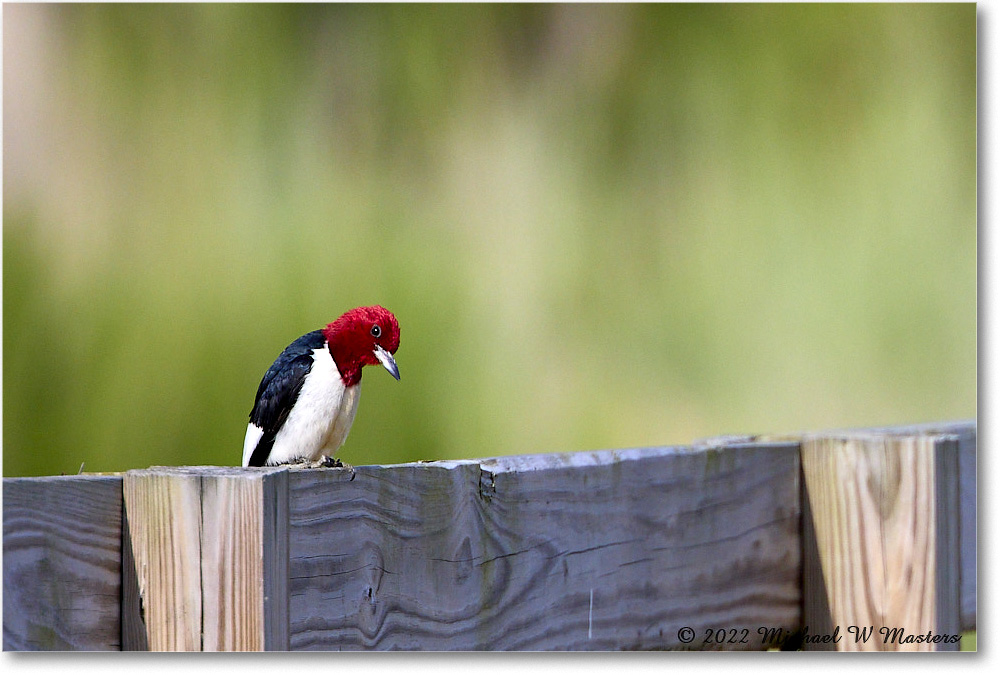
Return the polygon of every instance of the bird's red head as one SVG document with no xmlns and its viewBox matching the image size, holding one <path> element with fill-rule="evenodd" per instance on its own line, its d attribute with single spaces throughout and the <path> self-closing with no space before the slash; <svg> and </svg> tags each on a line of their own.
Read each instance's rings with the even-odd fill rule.
<svg viewBox="0 0 1000 675">
<path fill-rule="evenodd" d="M 362 366 L 382 364 L 398 381 L 399 373 L 393 355 L 398 348 L 400 335 L 398 321 L 392 313 L 383 307 L 377 305 L 356 308 L 348 311 L 322 329 L 328 342 L 330 351 L 340 373 L 344 386 L 351 386 L 360 382 Z"/>
</svg>

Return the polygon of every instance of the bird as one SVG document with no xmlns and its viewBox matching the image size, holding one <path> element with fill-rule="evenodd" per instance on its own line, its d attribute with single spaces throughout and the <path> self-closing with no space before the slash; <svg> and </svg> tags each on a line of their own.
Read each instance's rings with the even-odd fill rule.
<svg viewBox="0 0 1000 675">
<path fill-rule="evenodd" d="M 342 466 L 333 456 L 347 438 L 357 410 L 363 366 L 382 365 L 398 382 L 400 375 L 394 356 L 399 346 L 399 324 L 393 313 L 379 305 L 352 308 L 321 329 L 306 333 L 285 348 L 266 372 L 258 388 L 245 436 L 242 460 L 243 467 L 272 466 L 286 464 L 310 464 L 314 466 Z"/>
</svg>

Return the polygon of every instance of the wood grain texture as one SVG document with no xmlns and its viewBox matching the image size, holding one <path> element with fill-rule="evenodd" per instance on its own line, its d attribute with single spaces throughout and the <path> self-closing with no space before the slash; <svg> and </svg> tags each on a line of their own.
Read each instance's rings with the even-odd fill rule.
<svg viewBox="0 0 1000 675">
<path fill-rule="evenodd" d="M 287 471 L 283 469 L 250 469 L 219 467 L 157 467 L 125 474 L 125 498 L 128 530 L 145 630 L 139 633 L 136 644 L 126 643 L 126 648 L 142 648 L 143 636 L 150 650 L 254 651 L 287 649 Z M 128 617 L 130 612 L 123 596 L 123 613 Z"/>
<path fill-rule="evenodd" d="M 974 422 L 955 432 L 959 442 L 959 505 L 960 511 L 959 542 L 961 575 L 960 586 L 961 597 L 960 614 L 961 627 L 963 631 L 975 630 L 977 626 L 977 428 Z"/>
<path fill-rule="evenodd" d="M 121 650 L 126 651 L 149 651 L 148 634 L 144 618 L 144 611 L 134 553 L 134 547 L 127 517 L 122 517 L 121 567 Z"/>
<path fill-rule="evenodd" d="M 287 500 L 287 471 L 275 469 L 249 471 L 241 469 L 217 469 L 202 476 L 202 553 L 203 651 L 254 651 L 287 649 L 287 543 L 287 510 L 278 499 Z"/>
<path fill-rule="evenodd" d="M 833 636 L 835 629 L 828 596 L 822 561 L 818 547 L 815 523 L 803 476 L 802 485 L 802 523 L 803 567 L 802 576 L 803 622 L 794 645 L 789 646 L 794 649 L 805 649 L 811 651 L 836 651 L 837 645 L 831 641 L 804 642 L 805 635 L 824 636 Z"/>
<path fill-rule="evenodd" d="M 121 475 L 4 479 L 4 649 L 407 649 L 411 650 L 762 649 L 762 628 L 785 638 L 805 627 L 815 634 L 854 624 L 947 634 L 976 626 L 976 426 L 975 421 L 776 437 L 721 437 L 684 448 L 655 448 L 362 467 L 354 471 L 160 466 Z M 690 643 L 677 637 L 684 626 L 693 629 Z"/>
<path fill-rule="evenodd" d="M 122 478 L 107 476 L 68 476 L 37 478 L 3 478 L 3 650 L 114 650 L 120 647 L 119 599 L 122 502 Z"/>
<path fill-rule="evenodd" d="M 935 499 L 934 504 L 935 568 L 935 632 L 939 634 L 961 634 L 961 607 L 960 492 L 960 445 L 957 436 L 934 437 L 934 479 Z M 936 645 L 938 651 L 958 651 L 958 642 Z"/>
<path fill-rule="evenodd" d="M 577 650 L 701 648 L 716 649 L 761 649 L 760 626 L 790 630 L 800 625 L 800 533 L 798 445 L 776 443 L 713 448 L 659 448 L 358 468 L 352 481 L 347 473 L 318 470 L 289 472 L 289 599 L 291 649 Z M 736 629 L 736 643 L 706 644 L 707 630 Z M 686 645 L 677 638 L 680 628 L 692 627 L 695 639 Z"/>
<path fill-rule="evenodd" d="M 194 472 L 186 472 L 165 467 L 128 471 L 124 478 L 125 515 L 130 533 L 138 588 L 141 620 L 145 627 L 147 648 L 156 651 L 196 651 L 201 649 L 202 596 L 201 589 L 201 476 Z M 129 650 L 137 645 L 124 645 Z"/>
<path fill-rule="evenodd" d="M 958 533 L 958 563 L 960 570 L 960 629 L 964 631 L 976 630 L 977 623 L 977 420 L 964 420 L 960 421 L 930 423 L 908 426 L 886 427 L 855 431 L 858 435 L 925 436 L 932 436 L 945 440 L 949 438 L 958 443 L 958 490 L 959 510 Z"/>
<path fill-rule="evenodd" d="M 819 615 L 815 594 L 826 593 L 830 625 L 840 628 L 841 641 L 835 646 L 841 650 L 957 649 L 957 643 L 900 643 L 892 638 L 892 630 L 909 635 L 958 631 L 958 538 L 957 443 L 932 436 L 908 437 L 851 435 L 842 437 L 807 437 L 802 444 L 802 464 L 812 523 L 806 535 L 813 534 L 822 570 L 822 590 L 807 589 L 805 625 L 822 625 L 827 619 Z M 872 627 L 872 638 L 858 641 L 850 633 L 849 626 Z M 943 550 L 956 550 L 954 565 L 940 558 Z M 806 580 L 815 583 L 815 578 L 807 569 Z"/>
<path fill-rule="evenodd" d="M 958 443 L 958 479 L 959 519 L 958 527 L 960 579 L 960 626 L 963 631 L 975 630 L 977 623 L 977 436 L 977 424 L 975 420 L 929 424 L 892 430 L 896 435 L 915 432 L 925 435 L 932 435 L 944 438 L 948 436 Z"/>
<path fill-rule="evenodd" d="M 289 556 L 288 471 L 276 469 L 261 469 L 263 548 L 263 648 L 268 651 L 284 651 L 289 649 L 289 582 L 288 578 Z"/>
<path fill-rule="evenodd" d="M 958 442 L 958 470 L 959 474 L 958 495 L 959 504 L 958 537 L 960 588 L 960 626 L 963 631 L 976 630 L 977 596 L 977 420 L 968 420 L 926 423 L 922 424 L 860 429 L 847 429 L 785 434 L 722 436 L 701 442 L 709 444 L 720 444 L 728 442 L 762 442 L 814 440 L 825 438 L 922 437 L 950 438 Z M 803 573 L 811 573 L 807 566 Z"/>
</svg>

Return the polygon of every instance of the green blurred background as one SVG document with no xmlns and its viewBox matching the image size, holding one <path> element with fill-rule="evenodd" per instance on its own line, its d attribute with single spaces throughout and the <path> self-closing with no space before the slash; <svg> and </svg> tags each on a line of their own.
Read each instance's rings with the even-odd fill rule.
<svg viewBox="0 0 1000 675">
<path fill-rule="evenodd" d="M 378 368 L 366 370 L 360 413 L 340 457 L 353 464 L 685 443 L 708 435 L 896 424 L 977 416 L 976 7 L 954 5 L 524 6 L 5 5 L 3 9 L 3 474 L 13 476 L 121 470 L 160 464 L 239 464 L 248 413 L 261 375 L 285 345 L 356 305 L 381 303 L 393 310 L 402 324 L 398 383 Z"/>
</svg>

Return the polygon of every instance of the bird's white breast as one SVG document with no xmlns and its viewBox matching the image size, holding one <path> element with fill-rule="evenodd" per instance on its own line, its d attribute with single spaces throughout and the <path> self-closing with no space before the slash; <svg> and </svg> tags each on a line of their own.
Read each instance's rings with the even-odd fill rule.
<svg viewBox="0 0 1000 675">
<path fill-rule="evenodd" d="M 324 454 L 332 456 L 344 442 L 352 425 L 360 394 L 360 384 L 345 388 L 340 374 L 326 344 L 320 348 L 313 350 L 313 365 L 304 382 L 297 400 L 284 424 L 278 432 L 272 449 L 267 461 L 269 465 L 286 463 L 301 459 L 315 461 Z"/>
</svg>

